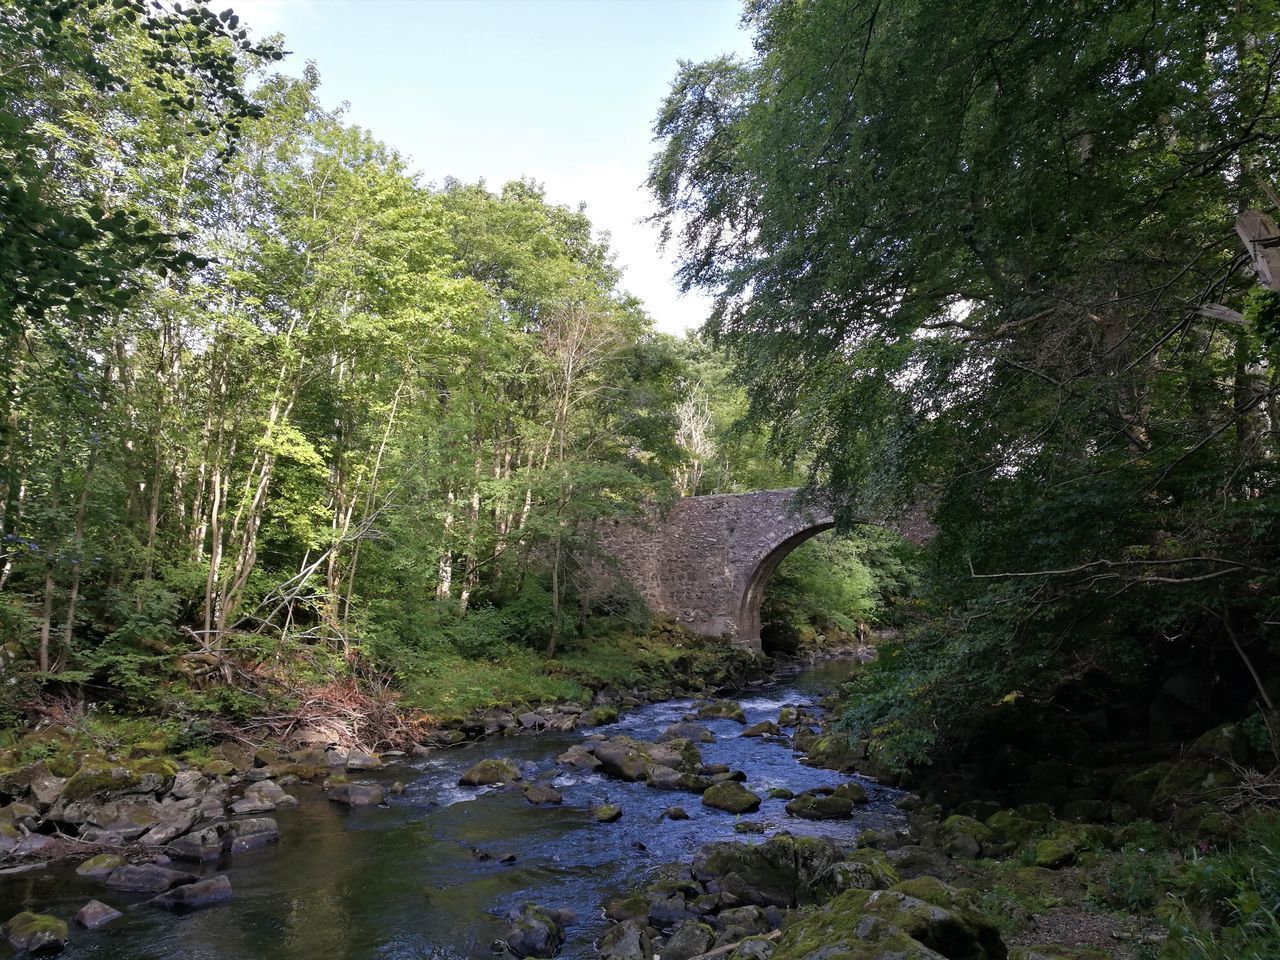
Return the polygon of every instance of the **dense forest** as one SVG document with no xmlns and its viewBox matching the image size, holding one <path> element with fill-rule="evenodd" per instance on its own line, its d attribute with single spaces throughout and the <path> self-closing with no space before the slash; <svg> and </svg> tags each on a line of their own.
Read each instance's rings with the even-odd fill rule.
<svg viewBox="0 0 1280 960">
<path fill-rule="evenodd" d="M 1280 7 L 1272 0 L 1173 3 L 964 0 L 757 0 L 744 8 L 754 54 L 682 65 L 657 113 L 649 187 L 682 284 L 716 299 L 705 328 L 682 339 L 659 333 L 587 211 L 550 203 L 539 183 L 426 182 L 406 157 L 322 102 L 320 66 L 285 64 L 285 38 L 253 39 L 232 10 L 131 0 L 0 0 L 0 736 L 25 762 L 29 731 L 56 720 L 115 748 L 151 742 L 194 763 L 225 737 L 261 742 L 313 724 L 353 748 L 399 747 L 484 710 L 588 702 L 601 689 L 688 694 L 698 671 L 727 682 L 724 646 L 662 624 L 622 582 L 602 588 L 598 529 L 695 495 L 801 486 L 800 498 L 836 506 L 837 532 L 797 549 L 772 580 L 766 602 L 766 651 L 789 654 L 877 639 L 829 732 L 868 772 L 953 807 L 1048 757 L 1080 773 L 1085 738 L 1161 755 L 1166 778 L 1187 743 L 1226 722 L 1240 739 L 1227 787 L 1183 817 L 1192 832 L 1124 842 L 1132 912 L 1161 913 L 1172 958 L 1276 957 L 1280 946 L 1276 805 L 1280 803 L 1280 112 Z M 937 536 L 922 549 L 863 521 L 901 509 L 924 509 Z M 1155 807 L 1115 814 L 1116 787 L 1095 819 L 1119 830 Z M 1100 797 L 1055 783 L 1054 816 Z M 1232 823 L 1210 837 L 1207 817 L 1227 811 Z"/>
<path fill-rule="evenodd" d="M 275 714 L 305 689 L 350 682 L 447 716 L 491 702 L 573 695 L 573 673 L 545 669 L 560 651 L 607 659 L 600 648 L 575 642 L 645 633 L 648 613 L 624 594 L 587 597 L 596 525 L 684 495 L 785 486 L 793 474 L 765 451 L 764 432 L 740 425 L 748 402 L 722 354 L 701 341 L 656 334 L 641 304 L 622 288 L 610 248 L 583 212 L 547 203 L 537 183 L 425 185 L 396 152 L 319 104 L 316 67 L 295 78 L 274 72 L 279 45 L 251 45 L 234 15 L 218 17 L 202 6 L 158 15 L 127 4 L 42 2 L 9 7 L 1 24 L 6 57 L 23 69 L 5 71 L 5 277 L 0 505 L 0 625 L 15 684 L 4 693 L 11 720 L 42 695 L 241 718 Z M 843 546 L 850 611 L 831 611 L 848 629 L 874 600 L 864 566 Z M 794 576 L 785 597 L 798 622 L 829 617 Z M 631 653 L 617 650 L 615 670 L 627 670 Z M 273 687 L 285 673 L 304 682 Z"/>
</svg>

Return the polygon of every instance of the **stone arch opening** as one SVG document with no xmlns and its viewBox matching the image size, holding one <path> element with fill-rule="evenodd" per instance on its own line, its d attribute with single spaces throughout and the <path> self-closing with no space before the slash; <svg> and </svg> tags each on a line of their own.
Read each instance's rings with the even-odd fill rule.
<svg viewBox="0 0 1280 960">
<path fill-rule="evenodd" d="M 747 644 L 757 650 L 761 649 L 761 608 L 765 588 L 782 561 L 801 544 L 826 531 L 834 528 L 834 521 L 824 520 L 793 533 L 775 547 L 756 565 L 749 578 L 743 596 L 737 622 L 738 626 L 737 637 L 738 642 Z"/>
</svg>

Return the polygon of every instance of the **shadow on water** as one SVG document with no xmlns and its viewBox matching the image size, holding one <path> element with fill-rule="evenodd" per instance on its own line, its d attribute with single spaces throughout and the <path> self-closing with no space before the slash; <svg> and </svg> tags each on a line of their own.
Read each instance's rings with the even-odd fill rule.
<svg viewBox="0 0 1280 960">
<path fill-rule="evenodd" d="M 378 773 L 379 780 L 403 780 L 408 788 L 387 807 L 349 811 L 327 801 L 315 786 L 298 785 L 299 807 L 276 812 L 283 843 L 224 865 L 236 894 L 227 904 L 177 917 L 145 905 L 146 896 L 121 894 L 77 877 L 69 865 L 0 879 L 0 919 L 26 908 L 68 917 L 93 897 L 125 911 L 125 917 L 94 933 L 75 929 L 66 956 L 120 960 L 231 960 L 335 958 L 405 960 L 487 957 L 506 927 L 499 916 L 522 901 L 572 908 L 580 915 L 561 954 L 571 960 L 593 956 L 592 945 L 604 929 L 600 906 L 608 899 L 633 888 L 663 863 L 690 860 L 698 846 L 713 839 L 735 839 L 734 816 L 702 807 L 698 795 L 655 790 L 556 766 L 555 757 L 584 734 L 571 733 L 488 740 Z M 756 793 L 780 786 L 796 792 L 853 778 L 800 765 L 788 746 L 739 736 L 742 727 L 731 721 L 709 721 L 717 742 L 702 745 L 703 760 L 743 769 Z M 516 792 L 457 787 L 460 772 L 484 756 L 509 756 L 533 764 L 564 796 L 563 806 L 532 807 Z M 830 661 L 791 674 L 740 699 L 749 723 L 775 718 L 783 703 L 812 703 L 839 685 L 850 669 L 848 662 Z M 778 829 L 851 841 L 859 831 L 898 820 L 891 790 L 865 781 L 871 800 L 850 822 L 808 822 L 786 816 L 783 800 L 767 799 L 752 819 Z M 598 732 L 650 739 L 689 711 L 689 700 L 644 706 Z M 619 802 L 626 812 L 617 824 L 596 824 L 586 813 L 590 804 Z M 689 812 L 688 821 L 662 820 L 662 811 L 676 804 Z"/>
</svg>

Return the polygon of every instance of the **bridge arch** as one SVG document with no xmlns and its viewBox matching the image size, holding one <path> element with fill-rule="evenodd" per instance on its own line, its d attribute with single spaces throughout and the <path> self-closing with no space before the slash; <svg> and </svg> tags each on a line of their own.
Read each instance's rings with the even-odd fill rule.
<svg viewBox="0 0 1280 960">
<path fill-rule="evenodd" d="M 834 521 L 824 520 L 793 533 L 767 553 L 750 574 L 744 590 L 737 618 L 737 643 L 760 649 L 762 628 L 761 611 L 765 588 L 781 563 L 791 552 L 803 543 L 835 526 Z"/>
</svg>

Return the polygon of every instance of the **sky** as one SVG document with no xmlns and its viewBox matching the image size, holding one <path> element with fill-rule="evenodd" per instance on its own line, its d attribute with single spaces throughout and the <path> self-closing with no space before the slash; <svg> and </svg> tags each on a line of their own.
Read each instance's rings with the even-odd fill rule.
<svg viewBox="0 0 1280 960">
<path fill-rule="evenodd" d="M 699 61 L 726 53 L 749 54 L 751 40 L 740 24 L 742 0 L 233 0 L 234 9 L 258 37 L 280 31 L 290 52 L 283 69 L 298 75 L 307 61 L 315 61 L 322 79 L 321 99 L 328 107 L 348 103 L 348 118 L 407 155 L 428 182 L 440 183 L 447 175 L 469 183 L 482 179 L 495 191 L 508 180 L 527 176 L 544 184 L 549 200 L 575 207 L 583 201 L 596 228 L 609 231 L 627 289 L 644 301 L 659 330 L 677 334 L 700 325 L 709 312 L 709 300 L 696 292 L 681 297 L 674 281 L 671 251 L 660 252 L 656 227 L 639 222 L 654 209 L 643 183 L 653 153 L 652 124 L 681 59 Z"/>
</svg>

